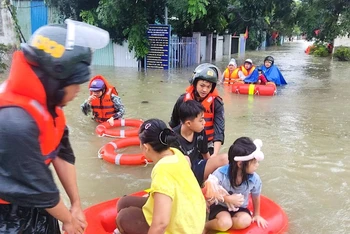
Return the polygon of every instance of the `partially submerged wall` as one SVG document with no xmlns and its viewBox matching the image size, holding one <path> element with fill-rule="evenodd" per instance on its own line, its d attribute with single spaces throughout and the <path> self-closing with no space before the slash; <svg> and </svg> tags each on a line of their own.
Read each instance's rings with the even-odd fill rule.
<svg viewBox="0 0 350 234">
<path fill-rule="evenodd" d="M 337 37 L 334 41 L 334 47 L 344 46 L 346 47 L 350 47 L 350 38 L 348 37 Z"/>
</svg>

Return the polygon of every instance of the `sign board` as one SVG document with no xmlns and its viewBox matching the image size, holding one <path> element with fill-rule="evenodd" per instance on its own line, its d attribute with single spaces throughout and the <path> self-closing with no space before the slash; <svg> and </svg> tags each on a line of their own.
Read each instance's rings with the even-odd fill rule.
<svg viewBox="0 0 350 234">
<path fill-rule="evenodd" d="M 170 31 L 170 26 L 168 25 L 160 25 L 150 24 L 147 33 L 150 47 L 148 53 L 146 57 L 146 68 L 161 69 L 168 69 L 169 67 L 169 53 Z"/>
</svg>

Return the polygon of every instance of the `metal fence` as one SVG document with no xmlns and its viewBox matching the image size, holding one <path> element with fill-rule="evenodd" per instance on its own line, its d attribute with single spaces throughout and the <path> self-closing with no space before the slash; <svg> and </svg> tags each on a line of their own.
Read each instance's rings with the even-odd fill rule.
<svg viewBox="0 0 350 234">
<path fill-rule="evenodd" d="M 177 38 L 179 37 L 172 37 L 170 38 L 169 59 L 169 68 L 187 67 L 196 64 L 197 58 L 197 42 L 195 38 L 189 37 Z"/>
</svg>

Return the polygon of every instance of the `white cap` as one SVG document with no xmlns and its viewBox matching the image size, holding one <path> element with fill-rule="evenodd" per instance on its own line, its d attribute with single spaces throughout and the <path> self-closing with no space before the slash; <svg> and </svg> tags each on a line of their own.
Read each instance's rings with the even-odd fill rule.
<svg viewBox="0 0 350 234">
<path fill-rule="evenodd" d="M 257 139 L 253 141 L 256 146 L 256 150 L 249 155 L 245 156 L 236 156 L 234 157 L 234 161 L 248 161 L 255 158 L 258 161 L 262 161 L 264 159 L 264 155 L 262 151 L 261 150 L 262 144 L 262 140 L 258 139 Z"/>
<path fill-rule="evenodd" d="M 245 63 L 248 63 L 253 64 L 253 61 L 251 59 L 247 59 L 246 58 Z"/>
<path fill-rule="evenodd" d="M 237 64 L 235 59 L 233 58 L 232 57 L 228 65 L 233 65 L 237 67 Z"/>
</svg>

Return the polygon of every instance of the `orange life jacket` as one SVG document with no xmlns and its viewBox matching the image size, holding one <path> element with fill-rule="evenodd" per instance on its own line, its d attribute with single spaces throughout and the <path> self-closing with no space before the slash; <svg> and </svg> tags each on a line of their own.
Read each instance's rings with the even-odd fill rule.
<svg viewBox="0 0 350 234">
<path fill-rule="evenodd" d="M 214 137 L 214 99 L 218 96 L 218 92 L 216 88 L 215 88 L 213 92 L 208 94 L 208 95 L 201 103 L 205 109 L 204 118 L 206 122 L 205 125 L 205 131 L 207 136 L 208 142 L 213 141 Z M 184 99 L 184 101 L 190 100 L 194 100 L 194 86 L 192 85 L 186 89 L 186 93 Z"/>
<path fill-rule="evenodd" d="M 117 110 L 115 110 L 114 105 L 114 104 L 111 98 L 111 94 L 118 95 L 118 93 L 115 87 L 109 84 L 109 83 L 103 76 L 99 75 L 97 75 L 90 80 L 89 87 L 90 89 L 91 83 L 96 79 L 102 79 L 106 87 L 105 88 L 105 92 L 101 98 L 96 98 L 91 101 L 91 106 L 94 118 L 97 122 L 101 123 L 106 121 L 115 114 Z M 92 95 L 92 92 L 90 92 L 90 95 Z"/>
<path fill-rule="evenodd" d="M 18 51 L 13 54 L 13 61 L 9 77 L 0 87 L 0 108 L 15 106 L 22 108 L 32 116 L 36 123 L 39 129 L 39 136 L 38 140 L 40 145 L 41 152 L 44 157 L 44 160 L 47 165 L 56 157 L 59 150 L 59 146 L 64 133 L 66 122 L 63 111 L 60 107 L 56 107 L 55 112 L 58 115 L 54 119 L 47 109 L 46 93 L 42 84 L 39 79 L 24 58 L 23 52 Z M 0 199 L 0 204 L 7 203 Z"/>
<path fill-rule="evenodd" d="M 246 76 L 246 77 L 250 75 L 255 69 L 256 68 L 253 64 L 249 71 L 247 70 L 246 69 L 243 64 L 239 69 L 243 72 L 244 76 Z"/>
<path fill-rule="evenodd" d="M 230 69 L 229 71 L 227 67 L 224 72 L 224 78 L 223 83 L 227 85 L 233 84 L 237 81 L 239 77 L 238 74 L 239 68 L 237 68 L 230 73 Z"/>
</svg>

